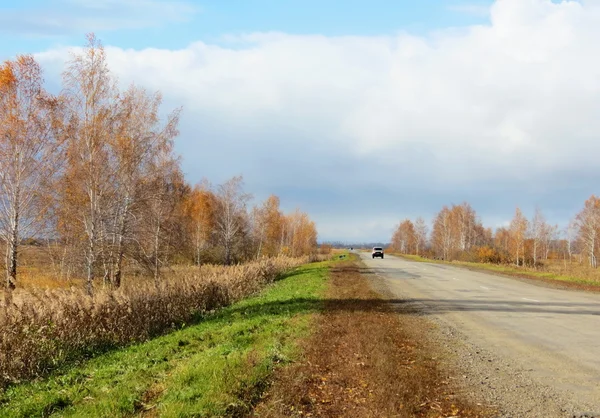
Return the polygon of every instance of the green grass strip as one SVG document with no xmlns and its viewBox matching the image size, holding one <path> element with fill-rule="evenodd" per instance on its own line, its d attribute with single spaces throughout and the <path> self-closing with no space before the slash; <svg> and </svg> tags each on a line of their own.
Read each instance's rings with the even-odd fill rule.
<svg viewBox="0 0 600 418">
<path fill-rule="evenodd" d="M 13 386 L 0 395 L 0 417 L 128 417 L 150 412 L 152 416 L 171 417 L 195 417 L 238 416 L 250 411 L 266 388 L 274 368 L 292 360 L 300 355 L 297 340 L 308 335 L 311 314 L 321 309 L 329 262 L 306 265 L 293 271 L 258 295 L 221 310 L 203 319 L 199 323 L 145 343 L 100 355 L 79 366 L 45 379 Z"/>
</svg>

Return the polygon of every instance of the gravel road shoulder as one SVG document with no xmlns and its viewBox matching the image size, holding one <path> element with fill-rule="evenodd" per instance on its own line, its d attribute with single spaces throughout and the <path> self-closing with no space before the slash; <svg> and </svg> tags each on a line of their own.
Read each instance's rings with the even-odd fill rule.
<svg viewBox="0 0 600 418">
<path fill-rule="evenodd" d="M 550 387 L 533 380 L 528 375 L 531 370 L 530 365 L 524 364 L 517 358 L 509 358 L 505 355 L 501 355 L 491 347 L 483 348 L 472 342 L 469 337 L 438 316 L 425 316 L 424 307 L 409 303 L 395 308 L 404 310 L 408 308 L 423 312 L 423 320 L 430 324 L 424 336 L 430 340 L 430 346 L 439 348 L 436 354 L 447 366 L 449 370 L 454 370 L 454 379 L 465 395 L 473 401 L 497 411 L 495 416 L 500 418 L 533 417 L 590 417 L 599 418 L 600 414 L 594 413 L 591 405 L 576 405 L 556 392 Z M 369 274 L 372 287 L 386 298 L 397 299 L 403 296 L 410 301 L 409 295 L 392 294 L 386 280 L 374 274 Z"/>
</svg>

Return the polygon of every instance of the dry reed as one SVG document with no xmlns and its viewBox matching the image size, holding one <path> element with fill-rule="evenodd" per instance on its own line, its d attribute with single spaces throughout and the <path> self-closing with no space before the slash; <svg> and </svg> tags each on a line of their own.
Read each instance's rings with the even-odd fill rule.
<svg viewBox="0 0 600 418">
<path fill-rule="evenodd" d="M 128 286 L 116 291 L 100 290 L 91 298 L 81 288 L 42 290 L 23 290 L 5 294 L 0 303 L 0 388 L 19 381 L 44 375 L 74 360 L 82 359 L 109 349 L 143 341 L 177 328 L 198 318 L 198 316 L 238 301 L 255 293 L 287 271 L 308 261 L 308 257 L 302 258 L 278 257 L 235 266 L 207 266 L 176 269 L 157 286 L 149 281 L 142 281 L 134 286 Z"/>
</svg>

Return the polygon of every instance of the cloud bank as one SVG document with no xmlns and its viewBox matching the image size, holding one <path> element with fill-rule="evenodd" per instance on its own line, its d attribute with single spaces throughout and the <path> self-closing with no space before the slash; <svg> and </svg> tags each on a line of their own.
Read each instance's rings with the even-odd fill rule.
<svg viewBox="0 0 600 418">
<path fill-rule="evenodd" d="M 322 239 L 388 240 L 395 224 L 404 217 L 433 216 L 443 205 L 469 200 L 488 226 L 497 226 L 510 219 L 517 204 L 529 212 L 538 204 L 554 222 L 566 222 L 598 188 L 600 177 L 597 160 L 600 149 L 600 57 L 597 53 L 597 42 L 600 38 L 600 1 L 554 3 L 549 0 L 497 0 L 489 10 L 490 24 L 457 28 L 441 28 L 422 37 L 400 31 L 396 36 L 354 37 L 297 36 L 283 33 L 260 33 L 225 36 L 219 44 L 193 43 L 183 50 L 126 50 L 108 46 L 109 64 L 123 84 L 133 82 L 164 93 L 167 106 L 184 106 L 181 134 L 177 146 L 190 182 L 206 177 L 216 182 L 243 172 L 249 189 L 262 199 L 270 192 L 278 193 L 288 207 L 300 206 L 316 218 Z M 52 71 L 62 66 L 66 53 L 63 49 L 39 53 L 39 59 Z"/>
</svg>

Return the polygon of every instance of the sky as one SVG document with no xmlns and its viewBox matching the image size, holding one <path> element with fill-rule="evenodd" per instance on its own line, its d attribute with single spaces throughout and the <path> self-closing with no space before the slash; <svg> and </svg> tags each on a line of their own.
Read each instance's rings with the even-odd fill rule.
<svg viewBox="0 0 600 418">
<path fill-rule="evenodd" d="M 0 60 L 9 59 L 20 53 L 33 53 L 43 66 L 49 90 L 58 91 L 69 52 L 85 43 L 85 33 L 94 32 L 106 46 L 110 68 L 123 87 L 134 83 L 163 94 L 165 112 L 181 106 L 184 110 L 176 146 L 188 181 L 194 183 L 206 178 L 216 185 L 236 175 L 243 175 L 247 189 L 258 203 L 272 193 L 278 195 L 286 212 L 300 207 L 316 221 L 321 240 L 360 242 L 388 241 L 396 225 L 405 218 L 431 220 L 442 206 L 470 202 L 486 226 L 494 228 L 508 224 L 518 205 L 530 217 L 538 206 L 550 222 L 565 226 L 576 214 L 590 195 L 599 193 L 600 109 L 600 0 L 562 1 L 540 0 L 318 0 L 232 0 L 208 1 L 174 0 L 0 0 Z"/>
</svg>

